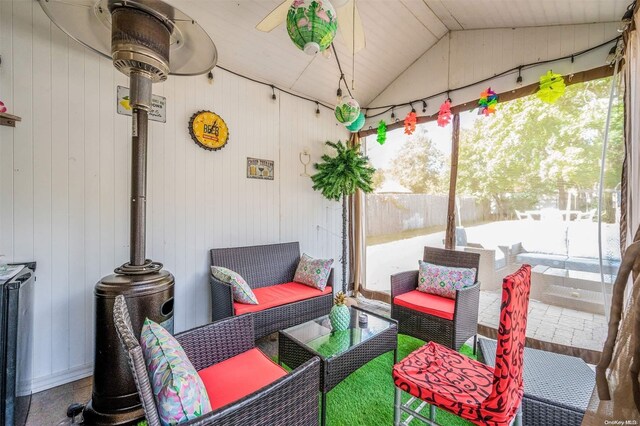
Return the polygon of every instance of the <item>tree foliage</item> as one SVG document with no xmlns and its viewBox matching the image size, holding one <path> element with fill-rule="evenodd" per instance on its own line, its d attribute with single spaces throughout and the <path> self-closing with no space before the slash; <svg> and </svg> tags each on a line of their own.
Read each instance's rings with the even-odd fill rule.
<svg viewBox="0 0 640 426">
<path fill-rule="evenodd" d="M 442 193 L 448 181 L 449 160 L 445 156 L 433 143 L 425 127 L 418 127 L 416 131 L 407 141 L 397 156 L 392 160 L 389 174 L 404 187 L 415 193 Z"/>
<path fill-rule="evenodd" d="M 601 151 L 609 99 L 610 78 L 568 86 L 564 95 L 554 104 L 546 104 L 532 95 L 497 105 L 497 114 L 476 120 L 472 129 L 461 131 L 458 185 L 459 193 L 472 195 L 495 202 L 501 212 L 516 209 L 532 208 L 543 197 L 556 195 L 561 204 L 569 189 L 585 192 L 596 190 L 599 179 Z M 623 110 L 619 101 L 612 112 L 612 120 L 605 172 L 605 188 L 612 189 L 620 182 L 623 150 Z"/>
</svg>

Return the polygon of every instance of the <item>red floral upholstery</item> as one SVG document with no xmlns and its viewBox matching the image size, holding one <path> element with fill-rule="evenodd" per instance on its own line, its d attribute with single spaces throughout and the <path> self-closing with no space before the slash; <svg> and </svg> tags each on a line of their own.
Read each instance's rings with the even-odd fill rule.
<svg viewBox="0 0 640 426">
<path fill-rule="evenodd" d="M 489 367 L 436 343 L 432 342 L 415 351 L 402 361 L 394 366 L 393 375 L 395 386 L 431 404 L 451 412 L 476 424 L 486 426 L 508 426 L 516 414 L 522 399 L 523 393 L 522 370 L 530 286 L 531 266 L 523 265 L 517 272 L 504 278 L 495 368 Z"/>
</svg>

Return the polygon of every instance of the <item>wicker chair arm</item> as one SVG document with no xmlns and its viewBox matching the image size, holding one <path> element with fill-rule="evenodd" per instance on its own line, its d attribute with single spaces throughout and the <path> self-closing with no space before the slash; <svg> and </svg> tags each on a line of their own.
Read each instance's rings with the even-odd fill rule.
<svg viewBox="0 0 640 426">
<path fill-rule="evenodd" d="M 285 376 L 266 387 L 235 402 L 220 409 L 186 423 L 184 425 L 195 426 L 211 426 L 215 425 L 234 426 L 250 425 L 255 426 L 309 426 L 318 425 L 319 413 L 319 399 L 317 395 L 319 387 L 320 369 L 320 361 L 318 357 L 314 357 Z"/>
<path fill-rule="evenodd" d="M 474 285 L 456 291 L 455 312 L 455 317 L 458 318 L 458 313 L 463 314 L 465 318 L 473 319 L 477 323 L 479 305 L 480 287 L 480 283 L 476 282 Z"/>
<path fill-rule="evenodd" d="M 331 286 L 333 289 L 334 283 L 334 275 L 335 268 L 331 268 L 329 276 L 327 282 L 327 286 Z"/>
<path fill-rule="evenodd" d="M 412 291 L 416 289 L 418 285 L 418 270 L 414 271 L 407 271 L 391 275 L 391 297 L 392 301 L 396 296 Z"/>
<path fill-rule="evenodd" d="M 220 281 L 211 274 L 209 275 L 211 290 L 212 316 L 212 321 L 215 321 L 234 316 L 232 289 L 230 284 Z"/>
<path fill-rule="evenodd" d="M 222 320 L 180 333 L 175 336 L 183 348 L 187 356 L 197 371 L 205 368 L 247 351 L 255 347 L 254 330 L 254 321 L 252 315 L 241 315 Z"/>
</svg>

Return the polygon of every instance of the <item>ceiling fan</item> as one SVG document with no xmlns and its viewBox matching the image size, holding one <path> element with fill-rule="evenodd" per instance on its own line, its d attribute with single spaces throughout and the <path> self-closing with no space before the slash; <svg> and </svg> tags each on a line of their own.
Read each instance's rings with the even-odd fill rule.
<svg viewBox="0 0 640 426">
<path fill-rule="evenodd" d="M 331 0 L 331 3 L 335 8 L 337 12 L 338 27 L 343 36 L 346 45 L 351 53 L 357 52 L 365 47 L 365 37 L 361 19 L 354 0 Z M 285 22 L 289 10 L 295 0 L 285 0 L 264 18 L 256 27 L 259 31 L 269 32 Z M 321 0 L 324 2 L 329 2 L 329 0 Z"/>
</svg>

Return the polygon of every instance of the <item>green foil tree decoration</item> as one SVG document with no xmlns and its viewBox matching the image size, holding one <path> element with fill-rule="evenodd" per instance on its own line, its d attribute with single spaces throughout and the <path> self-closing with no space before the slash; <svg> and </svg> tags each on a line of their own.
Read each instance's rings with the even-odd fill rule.
<svg viewBox="0 0 640 426">
<path fill-rule="evenodd" d="M 354 194 L 359 189 L 368 194 L 373 191 L 372 179 L 376 169 L 370 166 L 368 158 L 361 153 L 359 145 L 350 147 L 339 141 L 335 143 L 327 141 L 326 145 L 336 150 L 336 155 L 333 157 L 326 154 L 321 157 L 321 162 L 313 165 L 318 172 L 311 177 L 313 184 L 313 189 L 321 192 L 324 197 L 330 200 L 338 201 L 342 200 L 342 290 L 346 295 L 347 277 L 347 197 Z"/>
<path fill-rule="evenodd" d="M 387 136 L 387 128 L 386 124 L 382 119 L 379 123 L 377 130 L 377 141 L 381 146 L 385 143 Z"/>
</svg>

